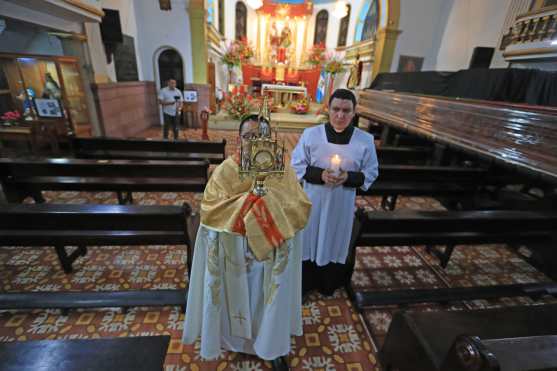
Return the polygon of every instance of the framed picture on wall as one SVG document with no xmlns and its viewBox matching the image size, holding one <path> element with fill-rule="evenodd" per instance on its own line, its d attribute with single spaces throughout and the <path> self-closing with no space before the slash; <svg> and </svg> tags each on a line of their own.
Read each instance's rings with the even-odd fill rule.
<svg viewBox="0 0 557 371">
<path fill-rule="evenodd" d="M 184 98 L 184 101 L 190 103 L 194 103 L 198 101 L 197 92 L 196 90 L 184 90 L 183 94 Z"/>
<path fill-rule="evenodd" d="M 421 71 L 424 59 L 424 57 L 400 55 L 398 68 L 396 72 L 416 72 Z"/>
<path fill-rule="evenodd" d="M 55 99 L 35 98 L 33 101 L 35 106 L 36 112 L 38 117 L 43 118 L 63 118 L 64 116 L 63 112 L 62 107 L 59 100 Z"/>
</svg>

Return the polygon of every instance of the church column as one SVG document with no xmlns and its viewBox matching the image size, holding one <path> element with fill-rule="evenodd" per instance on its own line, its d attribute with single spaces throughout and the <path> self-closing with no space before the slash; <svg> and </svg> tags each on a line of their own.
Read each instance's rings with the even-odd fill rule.
<svg viewBox="0 0 557 371">
<path fill-rule="evenodd" d="M 204 0 L 190 0 L 189 3 L 188 11 L 190 22 L 190 28 L 193 70 L 193 82 L 199 84 L 206 84 L 208 80 L 207 77 L 208 50 L 207 49 L 207 27 L 206 20 L 207 16 L 204 4 Z"/>
<path fill-rule="evenodd" d="M 381 27 L 376 33 L 375 54 L 373 69 L 373 79 L 379 72 L 390 72 L 395 49 L 398 36 L 402 31 L 398 29 L 400 13 L 400 0 L 388 0 L 388 9 L 380 9 L 380 11 L 387 11 L 387 23 L 385 27 Z"/>
</svg>

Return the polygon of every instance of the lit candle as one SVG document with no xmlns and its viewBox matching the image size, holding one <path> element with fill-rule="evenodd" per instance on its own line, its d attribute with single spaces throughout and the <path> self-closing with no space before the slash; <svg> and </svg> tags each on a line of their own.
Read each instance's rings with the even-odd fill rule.
<svg viewBox="0 0 557 371">
<path fill-rule="evenodd" d="M 339 155 L 337 154 L 335 154 L 331 159 L 331 164 L 330 168 L 333 173 L 338 173 L 340 169 L 341 159 Z"/>
</svg>

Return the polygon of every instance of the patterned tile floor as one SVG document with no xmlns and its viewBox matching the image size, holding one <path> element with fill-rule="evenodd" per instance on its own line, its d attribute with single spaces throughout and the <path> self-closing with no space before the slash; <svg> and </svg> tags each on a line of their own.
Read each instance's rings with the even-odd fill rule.
<svg viewBox="0 0 557 371">
<path fill-rule="evenodd" d="M 0 248 L 0 290 L 4 292 L 19 291 L 36 291 L 89 290 L 94 291 L 145 288 L 157 289 L 186 287 L 185 246 L 121 246 L 117 247 L 91 247 L 88 254 L 75 262 L 75 273 L 67 275 L 60 268 L 53 248 Z M 270 370 L 270 364 L 252 356 L 223 352 L 217 360 L 207 361 L 200 359 L 198 343 L 192 346 L 181 345 L 180 340 L 184 316 L 178 307 L 160 308 L 132 308 L 125 313 L 116 307 L 94 310 L 73 310 L 65 315 L 55 310 L 19 311 L 0 311 L 0 341 L 20 341 L 40 339 L 64 339 L 139 336 L 168 333 L 172 337 L 165 363 L 165 371 L 192 370 Z M 547 281 L 547 277 L 538 272 L 512 251 L 504 246 L 457 246 L 447 270 L 439 269 L 436 259 L 427 254 L 422 246 L 377 247 L 360 247 L 357 254 L 356 267 L 352 282 L 356 290 L 390 290 L 400 288 L 425 288 Z M 304 335 L 292 339 L 293 346 L 289 358 L 293 370 L 377 370 L 376 353 L 386 333 L 396 307 L 382 307 L 364 311 L 364 315 L 370 326 L 370 337 L 361 316 L 354 310 L 344 290 L 337 290 L 331 299 L 313 293 L 303 308 Z M 70 192 L 45 192 L 48 202 L 117 204 L 115 195 L 109 192 L 92 193 Z M 137 204 L 181 204 L 188 201 L 195 209 L 199 207 L 200 195 L 187 193 L 133 193 Z M 532 303 L 528 298 L 452 303 L 449 307 L 431 304 L 412 306 L 410 310 L 456 310 Z M 437 201 L 425 198 L 401 198 L 396 207 L 400 209 L 443 209 Z M 236 133 L 231 131 L 211 132 L 211 140 L 227 139 L 227 152 L 231 153 L 234 149 Z M 357 198 L 357 205 L 369 209 L 379 209 L 379 198 Z M 290 149 L 295 145 L 298 135 L 293 133 L 281 134 Z M 199 139 L 201 134 L 199 130 L 187 130 L 187 138 Z M 146 137 L 160 137 L 160 131 L 153 129 L 145 133 Z"/>
</svg>

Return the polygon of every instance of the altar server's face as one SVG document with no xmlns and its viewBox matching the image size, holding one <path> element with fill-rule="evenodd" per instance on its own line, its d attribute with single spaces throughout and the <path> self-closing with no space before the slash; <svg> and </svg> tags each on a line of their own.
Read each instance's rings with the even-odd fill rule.
<svg viewBox="0 0 557 371">
<path fill-rule="evenodd" d="M 351 122 L 354 116 L 355 112 L 353 104 L 351 100 L 342 99 L 334 98 L 331 102 L 329 109 L 330 122 L 334 129 L 339 132 L 344 130 Z"/>
</svg>

